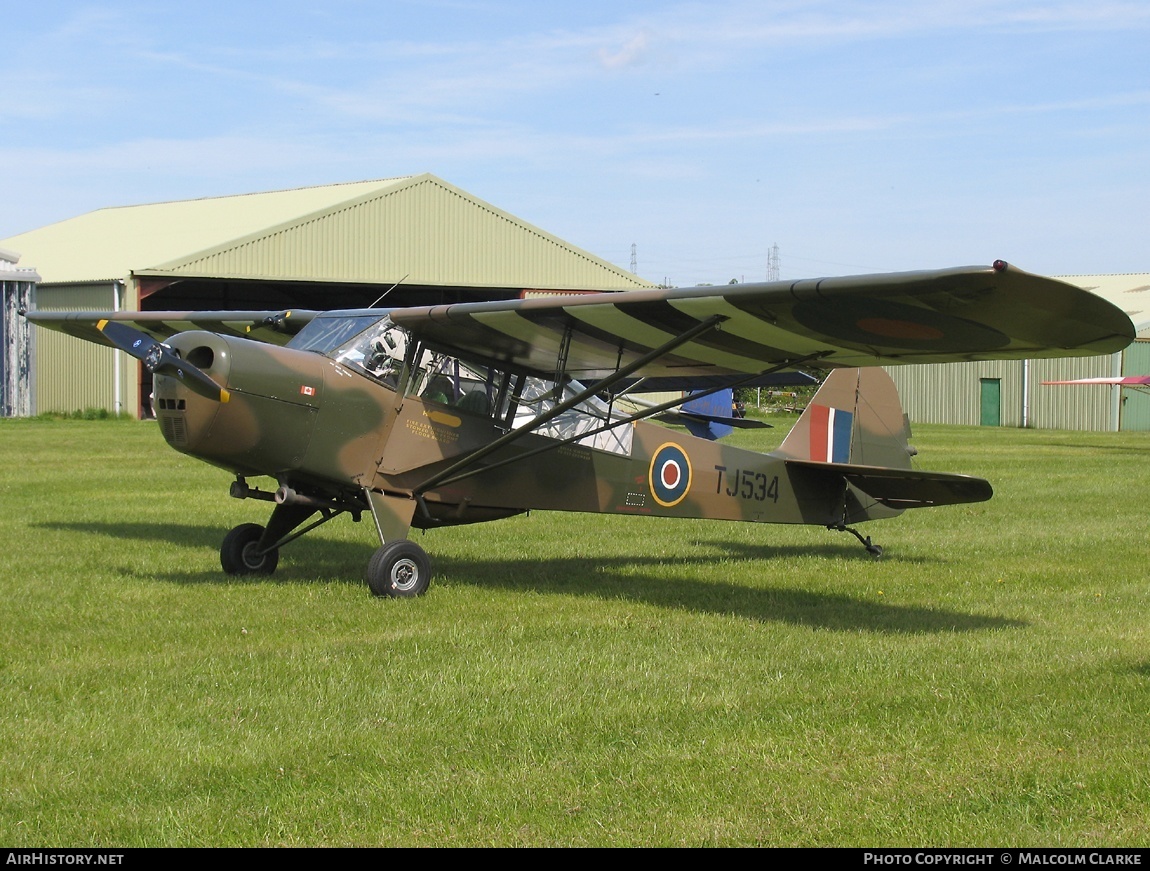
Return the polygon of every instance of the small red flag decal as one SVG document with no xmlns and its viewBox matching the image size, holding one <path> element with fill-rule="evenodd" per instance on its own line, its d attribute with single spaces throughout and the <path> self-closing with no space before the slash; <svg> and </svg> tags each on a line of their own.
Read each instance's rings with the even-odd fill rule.
<svg viewBox="0 0 1150 871">
<path fill-rule="evenodd" d="M 314 396 L 316 392 L 314 387 L 303 385 L 300 388 L 300 393 L 305 396 Z"/>
</svg>

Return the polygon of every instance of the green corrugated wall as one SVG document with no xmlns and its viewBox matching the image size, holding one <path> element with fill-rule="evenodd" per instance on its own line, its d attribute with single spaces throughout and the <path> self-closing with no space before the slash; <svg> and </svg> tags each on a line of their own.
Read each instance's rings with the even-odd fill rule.
<svg viewBox="0 0 1150 871">
<path fill-rule="evenodd" d="M 1121 397 L 1122 406 L 1121 419 L 1121 429 L 1133 431 L 1150 431 L 1150 394 L 1140 391 L 1123 387 Z M 1126 351 L 1122 374 L 1127 376 L 1140 375 L 1150 375 L 1150 341 L 1139 341 L 1130 346 Z"/>
<path fill-rule="evenodd" d="M 48 329 L 33 329 L 35 413 L 81 411 L 92 408 L 138 414 L 138 364 L 128 355 Z M 36 308 L 47 311 L 65 311 L 112 310 L 115 304 L 113 283 L 70 286 L 38 287 Z M 117 355 L 120 359 L 119 409 L 116 406 L 117 394 L 112 374 L 115 370 Z"/>
</svg>

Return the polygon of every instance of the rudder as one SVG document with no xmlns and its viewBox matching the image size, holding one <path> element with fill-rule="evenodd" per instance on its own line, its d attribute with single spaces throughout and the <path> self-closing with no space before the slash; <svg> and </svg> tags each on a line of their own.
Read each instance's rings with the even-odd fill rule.
<svg viewBox="0 0 1150 871">
<path fill-rule="evenodd" d="M 909 429 L 893 380 L 883 369 L 877 367 L 862 369 L 835 369 L 825 380 L 775 454 L 790 459 L 813 462 L 862 465 L 896 469 L 910 469 L 914 449 L 908 445 Z"/>
</svg>

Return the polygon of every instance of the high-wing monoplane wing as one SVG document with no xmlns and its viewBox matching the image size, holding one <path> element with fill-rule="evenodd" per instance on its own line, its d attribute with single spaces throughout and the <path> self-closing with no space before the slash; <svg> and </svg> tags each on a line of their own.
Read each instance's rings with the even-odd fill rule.
<svg viewBox="0 0 1150 871">
<path fill-rule="evenodd" d="M 1031 274 L 998 261 L 991 266 L 771 283 L 649 290 L 393 309 L 391 319 L 431 345 L 462 356 L 494 361 L 541 373 L 555 372 L 558 364 L 570 377 L 589 382 L 638 363 L 635 376 L 657 377 L 749 374 L 802 364 L 826 368 L 984 360 L 1098 355 L 1119 351 L 1132 341 L 1136 332 L 1127 314 L 1101 298 L 1064 282 Z"/>
<path fill-rule="evenodd" d="M 1150 386 L 1150 376 L 1126 376 L 1124 377 L 1102 377 L 1067 380 L 1043 381 L 1042 385 L 1104 385 L 1138 387 Z"/>
<path fill-rule="evenodd" d="M 752 284 L 545 296 L 505 301 L 468 303 L 378 310 L 431 346 L 466 358 L 490 362 L 546 376 L 561 373 L 587 383 L 606 378 L 649 378 L 696 386 L 701 378 L 746 376 L 803 366 L 823 368 L 1112 354 L 1132 342 L 1136 331 L 1127 315 L 1106 300 L 1067 283 L 1035 275 L 997 261 L 991 266 Z M 116 312 L 30 312 L 27 317 L 43 326 L 102 344 L 110 344 L 96 325 L 102 320 L 127 323 L 161 341 L 185 330 L 200 329 L 283 345 L 321 312 L 295 311 Z"/>
<path fill-rule="evenodd" d="M 248 338 L 280 345 L 285 344 L 316 315 L 316 311 L 288 311 L 183 311 L 141 312 L 137 311 L 103 312 L 88 311 L 58 312 L 31 311 L 27 313 L 28 319 L 42 326 L 98 344 L 113 345 L 97 326 L 102 320 L 128 324 L 161 342 L 178 333 L 191 330 L 205 330 L 226 335 Z"/>
<path fill-rule="evenodd" d="M 1150 375 L 1098 377 L 1068 380 L 1060 380 L 1042 381 L 1043 385 L 1057 386 L 1080 385 L 1092 385 L 1115 386 L 1128 389 L 1142 393 L 1150 393 Z"/>
</svg>

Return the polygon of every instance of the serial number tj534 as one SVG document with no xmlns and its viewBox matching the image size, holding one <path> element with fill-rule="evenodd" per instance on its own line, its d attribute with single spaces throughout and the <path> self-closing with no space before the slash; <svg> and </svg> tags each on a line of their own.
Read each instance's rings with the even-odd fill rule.
<svg viewBox="0 0 1150 871">
<path fill-rule="evenodd" d="M 779 498 L 779 476 L 769 476 L 764 473 L 750 470 L 735 470 L 729 474 L 726 466 L 716 465 L 717 479 L 716 493 L 738 498 L 762 502 L 768 499 L 777 502 Z"/>
</svg>

